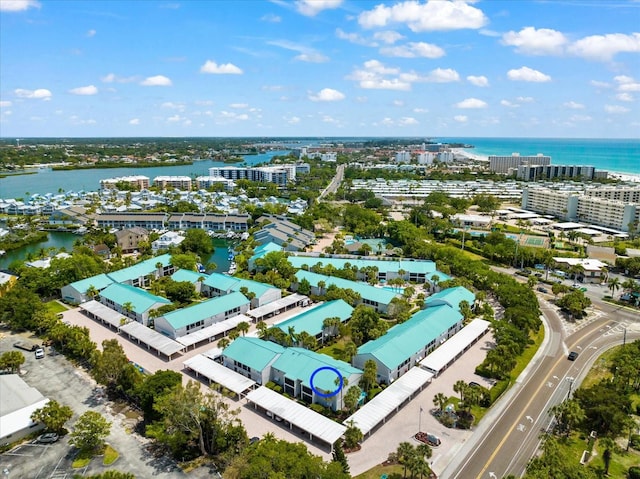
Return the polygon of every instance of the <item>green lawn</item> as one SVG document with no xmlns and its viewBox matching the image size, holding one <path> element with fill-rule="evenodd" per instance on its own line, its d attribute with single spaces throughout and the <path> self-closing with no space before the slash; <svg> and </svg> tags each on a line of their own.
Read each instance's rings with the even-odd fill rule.
<svg viewBox="0 0 640 479">
<path fill-rule="evenodd" d="M 403 476 L 403 472 L 404 468 L 400 465 L 394 465 L 388 466 L 378 465 L 373 468 L 355 477 L 355 479 L 379 479 L 383 474 L 387 474 L 388 479 L 401 479 Z"/>
<path fill-rule="evenodd" d="M 45 305 L 49 311 L 55 314 L 63 312 L 68 310 L 69 308 L 64 305 L 56 300 L 55 300 L 45 303 Z"/>
<path fill-rule="evenodd" d="M 340 360 L 344 360 L 344 347 L 347 342 L 346 338 L 340 338 L 338 341 L 330 345 L 321 348 L 316 351 L 318 353 L 327 355 L 335 359 Z"/>
</svg>

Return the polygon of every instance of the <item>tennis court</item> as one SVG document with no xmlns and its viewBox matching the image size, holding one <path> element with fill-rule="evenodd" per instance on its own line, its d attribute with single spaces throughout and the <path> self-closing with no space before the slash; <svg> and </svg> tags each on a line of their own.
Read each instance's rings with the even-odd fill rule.
<svg viewBox="0 0 640 479">
<path fill-rule="evenodd" d="M 524 245 L 534 247 L 544 247 L 546 238 L 534 236 L 527 236 L 524 241 Z"/>
</svg>

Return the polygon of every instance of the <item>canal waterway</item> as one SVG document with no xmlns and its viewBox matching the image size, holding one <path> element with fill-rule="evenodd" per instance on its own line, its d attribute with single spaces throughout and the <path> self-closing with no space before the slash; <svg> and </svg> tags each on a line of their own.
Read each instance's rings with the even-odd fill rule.
<svg viewBox="0 0 640 479">
<path fill-rule="evenodd" d="M 34 258 L 40 256 L 43 251 L 49 248 L 54 248 L 59 251 L 64 248 L 64 250 L 70 252 L 73 248 L 75 241 L 82 237 L 76 234 L 65 232 L 48 232 L 48 240 L 37 243 L 30 244 L 18 249 L 6 252 L 4 255 L 0 256 L 0 269 L 8 269 L 11 264 L 15 261 L 24 261 L 31 254 Z M 228 248 L 230 244 L 226 239 L 213 239 L 214 251 L 209 257 L 203 258 L 203 264 L 214 263 L 216 266 L 215 271 L 223 273 L 229 270 L 230 262 Z"/>
<path fill-rule="evenodd" d="M 280 156 L 289 154 L 289 150 L 277 150 L 255 155 L 245 155 L 243 163 L 227 163 L 210 160 L 195 161 L 190 165 L 147 167 L 149 168 L 118 168 L 73 170 L 55 171 L 49 168 L 30 169 L 24 170 L 25 173 L 34 172 L 34 174 L 23 174 L 9 175 L 0 179 L 0 199 L 24 198 L 35 193 L 43 195 L 49 193 L 55 194 L 60 191 L 99 191 L 101 179 L 134 175 L 141 175 L 149 177 L 152 181 L 155 176 L 188 176 L 194 178 L 198 176 L 208 176 L 208 170 L 212 167 L 245 165 L 250 166 L 271 161 L 274 156 Z"/>
</svg>

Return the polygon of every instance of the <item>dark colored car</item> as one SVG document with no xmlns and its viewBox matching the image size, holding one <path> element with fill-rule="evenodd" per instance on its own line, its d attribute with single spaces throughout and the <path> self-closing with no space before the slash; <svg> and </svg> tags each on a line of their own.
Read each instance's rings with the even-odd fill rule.
<svg viewBox="0 0 640 479">
<path fill-rule="evenodd" d="M 580 353 L 573 351 L 571 352 L 570 352 L 568 356 L 568 360 L 573 361 L 575 361 Z"/>
<path fill-rule="evenodd" d="M 37 443 L 44 444 L 49 444 L 57 442 L 60 436 L 56 433 L 50 432 L 51 433 L 46 433 L 39 436 L 36 440 Z"/>
<path fill-rule="evenodd" d="M 250 444 L 254 444 L 258 442 L 259 442 L 260 438 L 258 437 L 251 437 L 249 441 Z"/>
<path fill-rule="evenodd" d="M 537 290 L 540 292 L 544 293 L 548 293 L 548 290 L 546 288 L 542 287 L 538 287 Z"/>
</svg>

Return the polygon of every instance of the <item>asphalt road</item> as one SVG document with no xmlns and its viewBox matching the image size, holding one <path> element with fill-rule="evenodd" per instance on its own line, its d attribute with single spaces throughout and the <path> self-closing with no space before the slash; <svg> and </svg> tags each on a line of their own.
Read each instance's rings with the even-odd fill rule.
<svg viewBox="0 0 640 479">
<path fill-rule="evenodd" d="M 539 295 L 546 325 L 545 340 L 538 355 L 520 382 L 511 389 L 488 416 L 483 419 L 479 428 L 460 455 L 460 460 L 450 465 L 440 477 L 465 479 L 472 478 L 500 478 L 510 474 L 520 477 L 524 472 L 528 462 L 538 449 L 540 442 L 540 433 L 548 429 L 552 420 L 548 413 L 549 408 L 565 399 L 580 383 L 598 357 L 606 350 L 626 340 L 631 341 L 640 338 L 640 315 L 635 311 L 611 305 L 600 300 L 604 293 L 600 291 L 601 286 L 594 286 L 586 293 L 592 300 L 594 307 L 590 318 L 580 323 L 573 324 L 560 317 L 555 306 L 548 302 L 549 295 Z M 566 359 L 568 351 L 576 351 L 580 353 L 575 362 Z"/>
<path fill-rule="evenodd" d="M 345 166 L 343 163 L 336 168 L 336 174 L 333 178 L 328 186 L 321 193 L 318 199 L 319 200 L 323 199 L 327 194 L 334 193 L 338 188 L 343 178 Z"/>
</svg>

